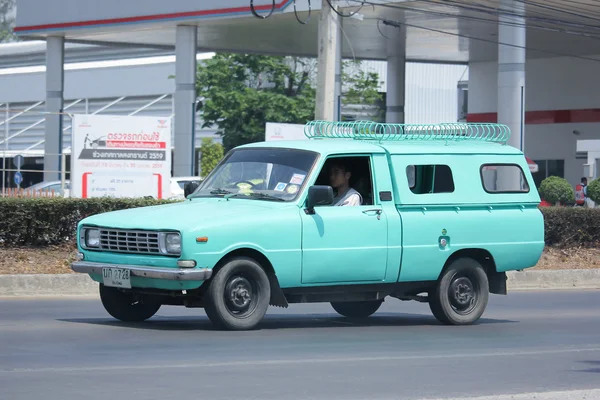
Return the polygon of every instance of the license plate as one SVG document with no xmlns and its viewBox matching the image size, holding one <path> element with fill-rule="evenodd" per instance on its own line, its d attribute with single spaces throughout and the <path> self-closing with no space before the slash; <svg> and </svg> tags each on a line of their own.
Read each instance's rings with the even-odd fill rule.
<svg viewBox="0 0 600 400">
<path fill-rule="evenodd" d="M 103 281 L 104 285 L 112 287 L 126 288 L 131 289 L 130 271 L 126 269 L 110 268 L 103 268 Z"/>
</svg>

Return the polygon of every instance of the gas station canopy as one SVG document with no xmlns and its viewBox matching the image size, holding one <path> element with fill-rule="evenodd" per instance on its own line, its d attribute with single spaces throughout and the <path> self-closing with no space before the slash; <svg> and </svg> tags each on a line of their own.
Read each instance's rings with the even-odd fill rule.
<svg viewBox="0 0 600 400">
<path fill-rule="evenodd" d="M 268 18 L 260 19 L 253 15 L 250 0 L 178 0 L 174 2 L 159 0 L 132 1 L 112 0 L 18 0 L 17 27 L 15 31 L 22 37 L 40 39 L 50 36 L 64 36 L 66 41 L 106 45 L 153 46 L 174 48 L 176 40 L 176 25 L 198 25 L 198 50 L 309 56 L 317 56 L 318 23 L 321 1 L 312 1 L 309 15 L 309 0 L 257 0 L 253 2 L 257 13 Z M 498 19 L 500 14 L 507 20 L 502 24 L 515 25 L 514 14 L 503 10 L 501 2 L 496 0 L 435 0 L 389 1 L 373 0 L 332 2 L 342 7 L 343 14 L 357 13 L 352 17 L 343 18 L 343 58 L 386 60 L 386 46 L 391 30 L 381 21 L 388 20 L 406 24 L 406 60 L 413 61 L 452 62 L 495 61 L 498 56 Z M 597 30 L 597 22 L 584 15 L 598 12 L 598 5 L 592 0 L 578 0 L 575 12 L 567 13 L 568 3 L 558 0 L 546 5 L 541 1 L 518 1 L 526 7 L 528 58 L 549 57 L 567 54 L 581 56 L 600 54 L 600 34 Z M 552 21 L 568 21 L 572 29 L 568 35 Z"/>
</svg>

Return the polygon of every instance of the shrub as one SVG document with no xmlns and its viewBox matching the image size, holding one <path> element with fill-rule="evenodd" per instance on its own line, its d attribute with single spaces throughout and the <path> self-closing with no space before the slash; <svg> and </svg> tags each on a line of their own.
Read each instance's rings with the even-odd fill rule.
<svg viewBox="0 0 600 400">
<path fill-rule="evenodd" d="M 598 205 L 600 205 L 600 178 L 597 178 L 588 184 L 587 189 L 587 191 L 588 197 Z"/>
<path fill-rule="evenodd" d="M 201 168 L 200 177 L 206 178 L 210 172 L 214 169 L 223 157 L 224 153 L 223 147 L 221 144 L 213 142 L 211 138 L 203 138 L 201 146 Z"/>
<path fill-rule="evenodd" d="M 575 200 L 575 192 L 566 179 L 555 176 L 550 176 L 542 181 L 538 191 L 541 197 L 548 202 L 554 205 L 561 204 L 573 204 Z"/>
<path fill-rule="evenodd" d="M 38 246 L 62 244 L 73 241 L 76 230 L 77 223 L 85 217 L 105 212 L 123 209 L 141 207 L 169 203 L 174 201 L 147 199 L 129 199 L 107 198 L 79 199 L 51 198 L 0 198 L 0 244 L 7 246 Z"/>
<path fill-rule="evenodd" d="M 545 224 L 545 242 L 547 246 L 551 246 L 564 248 L 569 247 L 595 247 L 600 246 L 600 209 L 594 209 L 578 207 L 539 207 L 544 216 Z"/>
</svg>

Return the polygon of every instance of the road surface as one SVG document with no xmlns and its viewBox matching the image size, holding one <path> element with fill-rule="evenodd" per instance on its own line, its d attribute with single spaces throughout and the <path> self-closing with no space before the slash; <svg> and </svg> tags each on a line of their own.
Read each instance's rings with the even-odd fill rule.
<svg viewBox="0 0 600 400">
<path fill-rule="evenodd" d="M 507 296 L 491 296 L 488 309 L 478 324 L 466 327 L 442 326 L 432 317 L 426 304 L 388 299 L 377 313 L 365 323 L 355 323 L 338 316 L 328 304 L 291 305 L 289 309 L 270 308 L 260 330 L 245 332 L 215 331 L 201 308 L 163 307 L 153 319 L 141 324 L 126 324 L 113 320 L 103 309 L 98 299 L 0 299 L 0 398 L 9 400 L 128 399 L 278 399 L 401 399 L 405 400 L 453 398 L 484 396 L 501 400 L 520 393 L 582 390 L 568 394 L 548 393 L 537 399 L 600 399 L 600 291 L 511 293 Z"/>
</svg>

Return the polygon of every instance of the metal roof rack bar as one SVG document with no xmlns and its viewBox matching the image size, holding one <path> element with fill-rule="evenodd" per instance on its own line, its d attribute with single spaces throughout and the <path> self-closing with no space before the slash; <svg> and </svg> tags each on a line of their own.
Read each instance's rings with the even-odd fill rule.
<svg viewBox="0 0 600 400">
<path fill-rule="evenodd" d="M 324 138 L 387 141 L 416 140 L 442 140 L 446 141 L 453 140 L 462 140 L 506 143 L 511 133 L 508 126 L 494 123 L 452 123 L 430 124 L 401 124 L 381 123 L 370 121 L 361 121 L 341 122 L 316 120 L 308 122 L 305 126 L 304 131 L 305 136 L 310 139 Z"/>
</svg>

